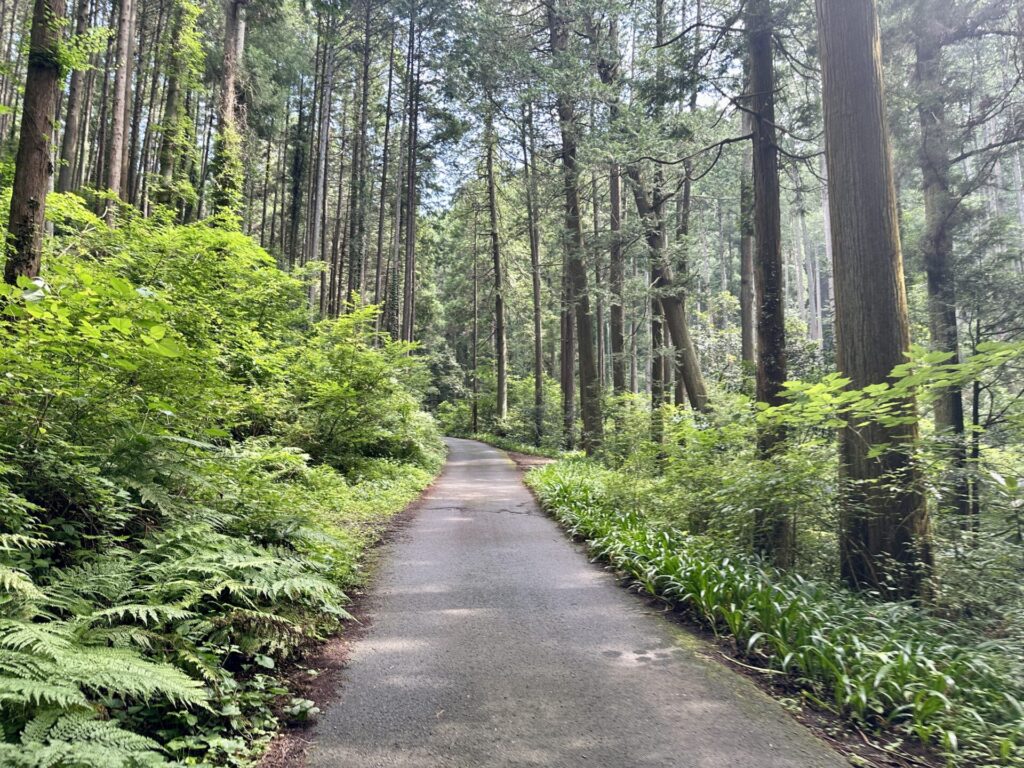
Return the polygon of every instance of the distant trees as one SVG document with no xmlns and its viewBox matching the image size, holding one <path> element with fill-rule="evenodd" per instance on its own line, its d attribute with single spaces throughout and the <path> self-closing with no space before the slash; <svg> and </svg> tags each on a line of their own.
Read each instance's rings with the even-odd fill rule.
<svg viewBox="0 0 1024 768">
<path fill-rule="evenodd" d="M 38 28 L 36 0 L 4 0 L 0 14 L 0 170 L 15 161 L 7 256 L 8 280 L 36 273 L 52 163 L 58 191 L 79 193 L 111 223 L 138 215 L 193 222 L 216 216 L 257 239 L 283 269 L 305 275 L 310 315 L 329 319 L 371 302 L 381 307 L 376 328 L 430 356 L 435 379 L 423 386 L 432 402 L 472 388 L 472 429 L 502 429 L 541 446 L 583 447 L 591 455 L 610 455 L 641 434 L 661 462 L 683 422 L 705 429 L 725 418 L 752 418 L 751 460 L 760 466 L 783 465 L 801 451 L 800 435 L 759 414 L 787 402 L 786 379 L 821 383 L 837 368 L 857 386 L 883 386 L 915 342 L 953 363 L 984 354 L 987 342 L 1024 338 L 1019 316 L 1024 216 L 1020 143 L 1024 133 L 1024 80 L 1018 75 L 1021 16 L 999 0 L 915 0 L 883 4 L 886 54 L 880 62 L 871 3 L 818 0 L 818 17 L 801 3 L 668 0 L 524 3 L 387 0 L 308 4 L 297 0 L 75 0 L 68 23 Z M 843 563 L 848 584 L 873 588 L 900 576 L 899 596 L 923 589 L 928 577 L 927 514 L 915 459 L 923 451 L 937 467 L 935 517 L 953 511 L 965 545 L 975 542 L 989 478 L 983 471 L 989 436 L 1017 423 L 1021 376 L 1009 365 L 996 375 L 951 381 L 904 409 L 936 420 L 935 436 L 879 418 L 844 430 Z M 744 544 L 784 569 L 801 563 L 807 538 L 785 502 L 750 504 Z M 879 120 L 884 107 L 892 114 L 894 161 L 889 161 Z M 885 105 L 879 88 L 882 63 L 897 94 Z M 45 12 L 56 20 L 64 4 L 47 3 Z M 854 118 L 835 118 L 858 98 Z"/>
</svg>

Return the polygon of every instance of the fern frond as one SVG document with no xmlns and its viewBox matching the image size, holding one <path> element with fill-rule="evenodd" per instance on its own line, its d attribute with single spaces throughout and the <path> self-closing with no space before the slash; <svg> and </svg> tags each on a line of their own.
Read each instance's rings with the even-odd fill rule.
<svg viewBox="0 0 1024 768">
<path fill-rule="evenodd" d="M 83 643 L 94 646 L 109 646 L 117 648 L 134 648 L 146 651 L 150 651 L 161 646 L 167 641 L 167 637 L 157 632 L 141 627 L 130 625 L 119 625 L 121 626 L 89 628 L 81 637 Z"/>
<path fill-rule="evenodd" d="M 208 684 L 212 686 L 221 681 L 221 669 L 219 665 L 210 661 L 199 653 L 194 648 L 186 647 L 175 648 L 175 659 L 177 665 L 191 670 Z"/>
<path fill-rule="evenodd" d="M 0 551 L 15 551 L 41 549 L 53 546 L 53 542 L 46 539 L 21 534 L 7 533 L 0 533 Z"/>
<path fill-rule="evenodd" d="M 269 596 L 276 598 L 283 595 L 293 600 L 311 600 L 323 603 L 336 603 L 344 599 L 344 594 L 335 586 L 325 579 L 307 575 L 297 575 L 277 580 L 271 583 L 268 590 Z"/>
<path fill-rule="evenodd" d="M 119 600 L 134 583 L 136 567 L 133 554 L 127 550 L 114 548 L 105 550 L 102 557 L 91 562 L 59 571 L 46 586 L 45 590 L 49 599 L 57 599 L 65 595 L 83 595 L 97 601 L 107 601 L 111 602 Z"/>
<path fill-rule="evenodd" d="M 129 754 L 149 751 L 158 752 L 161 748 L 157 742 L 147 737 L 120 728 L 116 722 L 95 719 L 94 715 L 83 713 L 74 713 L 61 716 L 52 724 L 46 739 L 80 744 L 84 743 L 104 747 L 110 750 Z"/>
<path fill-rule="evenodd" d="M 67 709 L 88 707 L 88 702 L 81 690 L 73 686 L 27 679 L 0 677 L 0 702 L 28 705 L 56 707 Z"/>
<path fill-rule="evenodd" d="M 64 713 L 61 709 L 48 709 L 40 712 L 26 725 L 22 731 L 21 739 L 22 743 L 42 742 L 45 738 L 50 729 Z"/>
<path fill-rule="evenodd" d="M 34 600 L 42 597 L 42 593 L 24 571 L 0 564 L 0 590 L 10 594 L 14 594 L 27 599 Z"/>
<path fill-rule="evenodd" d="M 225 579 L 202 591 L 204 596 L 220 599 L 230 598 L 242 602 L 245 606 L 255 607 L 256 603 L 253 598 L 259 594 L 259 590 L 254 589 L 251 583 L 235 579 Z"/>
<path fill-rule="evenodd" d="M 86 690 L 145 700 L 163 698 L 180 705 L 204 706 L 209 697 L 202 685 L 171 665 L 147 661 L 127 649 L 79 647 L 74 652 L 58 660 L 64 678 Z"/>
<path fill-rule="evenodd" d="M 56 673 L 56 664 L 50 659 L 29 653 L 4 649 L 0 653 L 0 676 L 38 680 L 45 680 Z"/>
<path fill-rule="evenodd" d="M 237 629 L 244 628 L 258 640 L 264 637 L 268 640 L 275 640 L 285 638 L 299 639 L 306 637 L 306 628 L 303 624 L 289 617 L 263 609 L 251 609 L 237 608 L 228 617 L 228 621 Z"/>
<path fill-rule="evenodd" d="M 66 625 L 54 622 L 46 624 L 36 624 L 0 619 L 0 649 L 31 652 L 54 660 L 71 646 L 70 630 Z"/>
<path fill-rule="evenodd" d="M 54 741 L 46 744 L 32 743 L 26 745 L 0 744 L 0 764 L 8 768 L 148 768 L 168 765 L 167 760 L 158 753 L 150 751 L 123 752 L 101 745 L 86 743 L 75 743 Z"/>
<path fill-rule="evenodd" d="M 154 605 L 133 603 L 116 606 L 95 612 L 89 619 L 93 622 L 102 622 L 113 623 L 118 621 L 125 622 L 131 620 L 147 626 L 160 624 L 168 621 L 172 622 L 184 620 L 193 617 L 195 613 L 173 605 Z"/>
<path fill-rule="evenodd" d="M 166 488 L 158 483 L 129 477 L 121 477 L 121 482 L 128 488 L 134 490 L 142 503 L 157 510 L 164 515 L 173 515 L 183 511 L 187 508 L 187 504 L 181 499 L 177 498 L 169 493 Z"/>
</svg>

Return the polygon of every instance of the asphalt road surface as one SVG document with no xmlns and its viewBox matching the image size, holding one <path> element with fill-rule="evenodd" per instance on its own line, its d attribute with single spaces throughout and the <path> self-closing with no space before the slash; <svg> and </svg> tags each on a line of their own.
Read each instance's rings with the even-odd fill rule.
<svg viewBox="0 0 1024 768">
<path fill-rule="evenodd" d="M 715 651 L 673 625 L 594 564 L 538 508 L 511 461 L 502 452 L 476 442 L 452 439 L 446 472 L 424 500 L 416 516 L 385 549 L 369 603 L 371 627 L 356 644 L 336 702 L 321 716 L 306 764 L 331 768 L 454 768 L 527 767 L 649 768 L 667 766 L 710 768 L 838 768 L 849 765 L 749 681 L 707 657 Z"/>
</svg>

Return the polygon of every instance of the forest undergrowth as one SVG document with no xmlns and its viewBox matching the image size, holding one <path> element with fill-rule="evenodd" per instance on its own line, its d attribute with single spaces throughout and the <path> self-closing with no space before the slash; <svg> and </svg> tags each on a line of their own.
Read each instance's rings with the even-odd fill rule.
<svg viewBox="0 0 1024 768">
<path fill-rule="evenodd" d="M 1024 592 L 1012 574 L 1020 572 L 1020 490 L 1011 479 L 1021 459 L 1014 449 L 988 449 L 979 470 L 987 474 L 981 520 L 975 528 L 949 515 L 941 516 L 933 534 L 937 563 L 926 599 L 911 602 L 853 593 L 839 586 L 836 558 L 840 491 L 833 437 L 827 427 L 857 412 L 884 412 L 890 392 L 842 393 L 840 405 L 826 394 L 834 391 L 827 380 L 816 387 L 790 383 L 790 404 L 774 409 L 760 409 L 738 394 L 721 410 L 701 415 L 666 406 L 657 416 L 665 439 L 650 440 L 651 410 L 641 398 L 624 397 L 611 411 L 604 453 L 591 459 L 577 454 L 531 471 L 526 478 L 544 506 L 572 534 L 586 541 L 593 555 L 630 579 L 639 590 L 666 600 L 733 645 L 739 660 L 788 679 L 806 705 L 843 717 L 895 751 L 917 742 L 932 746 L 952 766 L 1024 765 Z M 782 509 L 792 521 L 796 562 L 784 572 L 752 554 L 755 520 L 761 508 Z M 918 461 L 930 470 L 929 485 L 937 495 L 951 484 L 940 439 L 922 439 Z M 891 389 L 947 381 L 956 366 L 908 363 L 904 378 Z M 767 423 L 786 423 L 789 439 L 785 449 L 767 460 L 756 455 L 757 429 Z M 1002 347 L 989 362 L 1016 352 Z"/>
<path fill-rule="evenodd" d="M 362 555 L 378 538 L 387 519 L 419 494 L 440 467 L 444 450 L 431 418 L 421 412 L 415 386 L 420 374 L 408 347 L 376 336 L 373 310 L 356 310 L 336 320 L 313 321 L 305 281 L 281 272 L 266 252 L 222 221 L 183 226 L 137 217 L 127 207 L 116 230 L 108 227 L 75 195 L 54 195 L 47 214 L 55 229 L 42 278 L 4 287 L 0 340 L 0 666 L 0 764 L 14 766 L 247 765 L 283 721 L 304 722 L 316 714 L 313 702 L 292 696 L 281 670 L 318 641 L 339 630 L 347 616 L 345 590 L 360 583 Z"/>
</svg>

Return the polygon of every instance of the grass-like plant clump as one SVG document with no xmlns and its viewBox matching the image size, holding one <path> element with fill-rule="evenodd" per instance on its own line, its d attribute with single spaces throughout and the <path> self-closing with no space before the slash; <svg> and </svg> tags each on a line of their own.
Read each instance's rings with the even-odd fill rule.
<svg viewBox="0 0 1024 768">
<path fill-rule="evenodd" d="M 758 666 L 786 674 L 809 702 L 853 720 L 864 727 L 898 733 L 938 747 L 954 765 L 1024 765 L 1024 654 L 1018 641 L 982 637 L 968 625 L 941 619 L 923 608 L 909 604 L 867 600 L 824 582 L 781 573 L 745 555 L 727 554 L 709 538 L 690 534 L 636 509 L 618 489 L 629 484 L 621 473 L 583 459 L 571 459 L 533 470 L 527 478 L 543 504 L 571 533 L 587 541 L 593 553 L 650 593 L 679 605 L 718 635 L 733 639 L 738 654 Z"/>
</svg>

